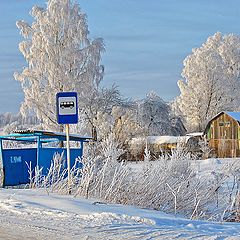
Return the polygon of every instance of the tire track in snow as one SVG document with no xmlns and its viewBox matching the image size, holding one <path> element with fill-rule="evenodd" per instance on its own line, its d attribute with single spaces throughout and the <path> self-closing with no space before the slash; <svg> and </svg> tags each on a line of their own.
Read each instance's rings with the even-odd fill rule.
<svg viewBox="0 0 240 240">
<path fill-rule="evenodd" d="M 42 208 L 31 205 L 25 201 L 21 202 L 13 197 L 0 201 L 0 239 L 27 239 L 38 240 L 42 239 L 57 240 L 74 239 L 93 240 L 116 240 L 124 239 L 131 240 L 143 240 L 182 239 L 186 240 L 190 239 L 195 240 L 235 240 L 240 239 L 240 235 L 236 236 L 228 236 L 221 231 L 229 229 L 226 227 L 218 226 L 218 236 L 213 232 L 208 232 L 214 224 L 200 225 L 200 229 L 197 225 L 190 224 L 186 221 L 179 222 L 175 219 L 162 219 L 156 224 L 152 219 L 129 216 L 125 214 L 118 214 L 110 212 L 93 213 L 85 214 L 76 214 L 72 212 L 47 208 Z M 204 229 L 205 225 L 209 228 Z"/>
</svg>

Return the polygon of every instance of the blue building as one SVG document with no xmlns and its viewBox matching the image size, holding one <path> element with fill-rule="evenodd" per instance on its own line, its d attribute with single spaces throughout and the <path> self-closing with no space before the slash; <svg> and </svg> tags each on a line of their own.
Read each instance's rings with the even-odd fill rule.
<svg viewBox="0 0 240 240">
<path fill-rule="evenodd" d="M 29 183 L 29 165 L 33 170 L 37 166 L 42 169 L 43 175 L 47 175 L 49 169 L 51 165 L 55 153 L 63 154 L 63 157 L 66 158 L 66 148 L 61 148 L 57 147 L 61 141 L 62 142 L 66 141 L 66 135 L 63 133 L 57 133 L 44 131 L 28 130 L 21 131 L 17 131 L 12 134 L 4 136 L 0 136 L 0 162 L 2 163 L 3 175 L 3 186 L 14 186 Z M 88 137 L 83 137 L 79 135 L 74 134 L 70 134 L 70 142 L 77 142 L 77 148 L 71 148 L 70 151 L 71 158 L 70 163 L 71 167 L 73 166 L 77 157 L 82 157 L 83 153 L 83 143 L 88 141 L 92 138 Z M 14 148 L 7 148 L 3 146 L 7 145 L 3 142 L 15 142 Z"/>
</svg>

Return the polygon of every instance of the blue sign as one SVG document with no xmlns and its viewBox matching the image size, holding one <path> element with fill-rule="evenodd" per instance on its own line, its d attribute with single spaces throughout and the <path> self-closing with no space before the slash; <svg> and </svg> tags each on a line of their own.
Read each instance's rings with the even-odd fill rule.
<svg viewBox="0 0 240 240">
<path fill-rule="evenodd" d="M 78 110 L 77 97 L 77 93 L 75 92 L 60 92 L 56 94 L 57 112 L 57 120 L 59 124 L 76 124 L 78 121 Z"/>
</svg>

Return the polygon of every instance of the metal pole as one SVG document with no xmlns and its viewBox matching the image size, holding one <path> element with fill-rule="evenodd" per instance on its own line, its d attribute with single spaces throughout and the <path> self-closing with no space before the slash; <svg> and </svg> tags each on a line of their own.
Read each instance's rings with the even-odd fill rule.
<svg viewBox="0 0 240 240">
<path fill-rule="evenodd" d="M 71 183 L 70 168 L 70 148 L 69 133 L 69 124 L 66 124 L 66 134 L 67 150 L 67 159 L 68 175 L 68 193 L 71 194 Z"/>
<path fill-rule="evenodd" d="M 40 136 L 38 136 L 37 139 L 37 168 L 39 166 L 40 152 L 41 144 L 40 140 Z"/>
</svg>

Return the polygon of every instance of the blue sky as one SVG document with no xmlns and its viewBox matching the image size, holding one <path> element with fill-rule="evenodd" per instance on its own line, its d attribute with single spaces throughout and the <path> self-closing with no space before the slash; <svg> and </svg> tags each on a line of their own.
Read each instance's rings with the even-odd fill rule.
<svg viewBox="0 0 240 240">
<path fill-rule="evenodd" d="M 191 53 L 192 48 L 199 47 L 208 37 L 218 31 L 226 34 L 231 33 L 240 34 L 240 0 L 234 0 L 155 0 L 126 0 L 122 1 L 116 0 L 79 0 L 81 8 L 88 16 L 88 21 L 91 38 L 103 37 L 106 47 L 106 51 L 103 55 L 102 62 L 105 66 L 106 73 L 102 83 L 105 87 L 116 83 L 124 97 L 143 98 L 150 90 L 154 91 L 167 101 L 171 100 L 179 94 L 177 82 L 181 77 L 183 59 Z M 22 67 L 26 64 L 18 49 L 18 44 L 22 39 L 14 23 L 18 20 L 32 21 L 29 12 L 34 4 L 45 6 L 45 0 L 0 0 L 0 102 L 0 112 L 18 112 L 23 96 L 20 84 L 13 79 L 13 71 L 21 71 Z"/>
</svg>

